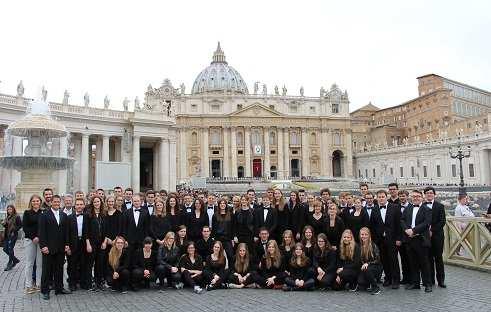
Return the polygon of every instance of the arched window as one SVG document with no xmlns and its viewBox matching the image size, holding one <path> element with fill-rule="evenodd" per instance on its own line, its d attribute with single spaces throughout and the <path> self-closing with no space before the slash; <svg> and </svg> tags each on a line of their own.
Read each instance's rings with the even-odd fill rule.
<svg viewBox="0 0 491 312">
<path fill-rule="evenodd" d="M 211 132 L 211 139 L 210 143 L 213 145 L 219 145 L 221 144 L 220 131 L 219 129 L 213 129 Z"/>
<path fill-rule="evenodd" d="M 270 176 L 272 179 L 276 179 L 277 177 L 277 167 L 275 166 L 271 166 L 270 169 Z"/>
<path fill-rule="evenodd" d="M 312 145 L 316 145 L 317 143 L 317 136 L 315 132 L 312 132 L 310 135 L 310 144 Z"/>
<path fill-rule="evenodd" d="M 269 144 L 272 145 L 276 145 L 276 133 L 272 131 L 271 131 L 269 135 Z"/>
<path fill-rule="evenodd" d="M 290 132 L 290 144 L 293 145 L 300 145 L 300 139 L 299 135 L 297 131 L 293 130 L 294 131 Z"/>
<path fill-rule="evenodd" d="M 191 141 L 192 145 L 197 145 L 198 143 L 198 137 L 196 132 L 192 132 L 191 137 Z"/>
<path fill-rule="evenodd" d="M 237 169 L 238 178 L 243 178 L 244 176 L 244 168 L 243 166 L 239 166 Z"/>
<path fill-rule="evenodd" d="M 237 132 L 237 139 L 236 137 L 237 145 L 239 146 L 243 146 L 244 144 L 244 140 L 243 133 L 241 132 Z"/>
<path fill-rule="evenodd" d="M 262 140 L 261 139 L 261 134 L 259 130 L 260 129 L 253 129 L 252 132 L 251 141 L 252 145 L 261 145 Z"/>
</svg>

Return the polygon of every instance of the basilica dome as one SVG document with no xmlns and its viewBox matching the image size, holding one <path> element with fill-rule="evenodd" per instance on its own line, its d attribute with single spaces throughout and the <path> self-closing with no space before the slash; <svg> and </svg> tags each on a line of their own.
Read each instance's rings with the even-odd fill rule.
<svg viewBox="0 0 491 312">
<path fill-rule="evenodd" d="M 192 94 L 213 93 L 222 92 L 244 94 L 248 94 L 248 89 L 244 80 L 237 70 L 230 66 L 228 64 L 225 59 L 225 55 L 220 46 L 219 42 L 216 51 L 214 52 L 213 59 L 210 65 L 202 71 L 197 77 L 194 82 L 192 90 Z"/>
</svg>

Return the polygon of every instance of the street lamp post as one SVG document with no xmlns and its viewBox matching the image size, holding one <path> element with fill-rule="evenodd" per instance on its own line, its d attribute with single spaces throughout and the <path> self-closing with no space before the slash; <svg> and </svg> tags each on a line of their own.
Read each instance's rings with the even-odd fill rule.
<svg viewBox="0 0 491 312">
<path fill-rule="evenodd" d="M 459 160 L 460 175 L 459 194 L 466 194 L 466 190 L 464 186 L 463 168 L 462 161 L 465 158 L 469 158 L 470 156 L 471 147 L 470 146 L 464 147 L 461 145 L 461 137 L 459 137 L 459 143 L 457 147 L 457 150 L 452 150 L 450 147 L 449 149 L 450 158 Z"/>
</svg>

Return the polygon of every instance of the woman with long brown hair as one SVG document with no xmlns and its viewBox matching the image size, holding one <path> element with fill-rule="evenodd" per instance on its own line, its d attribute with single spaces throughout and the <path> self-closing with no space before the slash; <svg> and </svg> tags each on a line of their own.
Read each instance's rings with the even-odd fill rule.
<svg viewBox="0 0 491 312">
<path fill-rule="evenodd" d="M 271 233 L 278 242 L 282 241 L 284 232 L 285 230 L 289 230 L 289 213 L 288 206 L 285 201 L 282 191 L 279 189 L 275 189 L 273 194 L 274 198 L 273 202 L 271 204 L 277 212 L 277 225 L 275 233 Z"/>
<path fill-rule="evenodd" d="M 300 202 L 298 192 L 292 191 L 290 193 L 290 197 L 288 203 L 288 209 L 290 214 L 289 221 L 289 226 L 293 233 L 296 240 L 301 240 L 301 234 L 305 224 L 306 210 L 307 210 L 304 204 Z"/>
<path fill-rule="evenodd" d="M 177 232 L 179 226 L 184 224 L 183 217 L 183 215 L 179 208 L 178 203 L 177 197 L 175 195 L 171 194 L 168 198 L 166 204 L 166 213 L 170 220 L 172 231 Z"/>
<path fill-rule="evenodd" d="M 156 198 L 154 203 L 155 207 L 154 212 L 150 217 L 150 232 L 152 237 L 156 243 L 153 247 L 155 250 L 162 246 L 164 237 L 168 232 L 172 230 L 171 222 L 167 215 L 164 202 L 160 198 Z"/>
<path fill-rule="evenodd" d="M 178 269 L 180 256 L 179 248 L 175 244 L 175 233 L 170 231 L 166 233 L 166 234 L 163 240 L 163 244 L 159 248 L 157 256 L 157 261 L 156 274 L 159 279 L 161 288 L 165 288 L 164 279 L 167 279 L 167 286 L 173 287 L 177 289 L 182 289 L 183 285 L 181 281 L 181 274 Z"/>
<path fill-rule="evenodd" d="M 376 244 L 372 243 L 371 235 L 370 230 L 366 227 L 360 229 L 361 260 L 361 269 L 360 274 L 358 278 L 358 283 L 359 287 L 363 287 L 368 290 L 373 294 L 376 295 L 380 293 L 380 289 L 377 284 L 377 280 L 380 278 L 382 271 L 382 266 L 380 260 L 380 253 L 378 248 Z"/>
<path fill-rule="evenodd" d="M 114 244 L 113 244 L 109 253 L 108 260 L 108 274 L 106 278 L 107 282 L 111 286 L 113 290 L 123 292 L 121 293 L 126 293 L 128 288 L 130 276 L 129 265 L 130 260 L 129 255 L 125 248 L 125 240 L 122 236 L 117 236 L 114 240 Z"/>
<path fill-rule="evenodd" d="M 6 218 L 2 221 L 2 225 L 4 228 L 4 243 L 3 250 L 8 256 L 10 258 L 4 271 L 10 271 L 20 260 L 15 257 L 14 250 L 15 244 L 17 240 L 18 236 L 18 232 L 22 227 L 22 222 L 20 217 L 17 213 L 14 205 L 11 204 L 7 206 L 7 211 Z"/>
<path fill-rule="evenodd" d="M 336 272 L 337 276 L 336 279 L 336 283 L 338 287 L 347 289 L 356 290 L 358 277 L 361 266 L 360 249 L 356 243 L 353 236 L 351 230 L 347 229 L 343 232 L 340 244 L 339 253 L 338 263 Z"/>
<path fill-rule="evenodd" d="M 293 255 L 290 261 L 289 260 L 288 275 L 285 279 L 285 286 L 283 286 L 283 290 L 287 291 L 294 290 L 309 290 L 314 288 L 315 282 L 312 276 L 311 266 L 311 262 L 309 258 L 305 255 L 304 247 L 302 243 L 296 243 Z"/>
<path fill-rule="evenodd" d="M 233 261 L 234 252 L 233 251 L 233 233 L 232 226 L 233 214 L 232 209 L 227 206 L 227 201 L 221 198 L 218 202 L 218 207 L 212 218 L 212 236 L 214 240 L 221 241 L 223 245 L 229 264 Z"/>
<path fill-rule="evenodd" d="M 203 271 L 204 267 L 203 264 L 203 260 L 196 250 L 194 242 L 188 242 L 187 249 L 185 254 L 181 256 L 179 264 L 183 280 L 188 286 L 193 287 L 194 292 L 197 294 L 201 294 L 203 290 L 201 287 L 203 283 Z"/>
<path fill-rule="evenodd" d="M 112 194 L 106 197 L 105 209 L 106 213 L 103 217 L 103 229 L 104 241 L 102 244 L 101 249 L 103 249 L 104 259 L 102 263 L 106 263 L 109 252 L 110 249 L 116 236 L 120 235 L 122 230 L 121 226 L 122 224 L 122 219 L 121 204 L 117 205 L 115 197 Z M 107 276 L 107 271 L 106 273 L 107 266 L 103 265 L 103 276 Z"/>
<path fill-rule="evenodd" d="M 221 288 L 224 288 L 224 284 L 226 276 L 227 259 L 226 259 L 224 250 L 221 241 L 215 241 L 213 245 L 212 253 L 206 258 L 206 262 L 203 274 L 206 285 L 206 290 L 208 291 Z"/>
<path fill-rule="evenodd" d="M 203 226 L 209 226 L 209 220 L 207 212 L 205 210 L 205 206 L 204 202 L 197 198 L 194 203 L 194 208 L 191 212 L 184 215 L 184 223 L 187 228 L 187 235 L 189 240 L 196 241 L 200 239 L 202 235 L 201 233 Z"/>
<path fill-rule="evenodd" d="M 290 230 L 285 230 L 283 233 L 282 238 L 282 242 L 280 246 L 280 249 L 285 263 L 287 263 L 290 261 L 295 245 L 295 241 L 293 237 L 293 232 Z"/>
<path fill-rule="evenodd" d="M 30 294 L 40 290 L 42 267 L 42 254 L 39 246 L 38 227 L 38 223 L 39 217 L 42 212 L 41 207 L 42 200 L 40 196 L 35 194 L 30 197 L 27 211 L 24 211 L 22 220 L 23 224 L 22 224 L 25 236 L 24 249 L 25 247 L 25 281 L 26 293 Z M 34 264 L 36 267 L 35 279 L 33 282 L 33 272 Z"/>
<path fill-rule="evenodd" d="M 337 257 L 336 253 L 332 248 L 325 234 L 322 233 L 317 236 L 317 243 L 314 252 L 313 266 L 314 270 L 314 276 L 318 286 L 325 290 L 330 290 L 336 278 L 337 262 Z"/>
<path fill-rule="evenodd" d="M 284 261 L 278 246 L 275 240 L 270 240 L 267 244 L 266 252 L 259 264 L 259 270 L 260 278 L 258 281 L 259 285 L 264 288 L 271 288 L 278 287 L 283 285 L 286 274 L 285 272 L 286 262 Z"/>
<path fill-rule="evenodd" d="M 89 217 L 88 236 L 86 239 L 86 248 L 90 258 L 89 261 L 89 273 L 94 269 L 94 284 L 92 290 L 104 290 L 104 271 L 103 271 L 106 243 L 105 245 L 104 224 L 105 210 L 102 198 L 96 195 L 92 198 L 92 202 L 89 206 Z"/>
<path fill-rule="evenodd" d="M 306 255 L 310 260 L 312 263 L 314 249 L 315 247 L 315 235 L 313 227 L 309 225 L 306 225 L 303 230 L 301 242 L 303 246 Z"/>
<path fill-rule="evenodd" d="M 240 243 L 237 248 L 237 250 L 234 261 L 230 266 L 227 287 L 230 288 L 241 288 L 246 287 L 253 284 L 259 280 L 257 271 L 251 258 L 246 243 Z"/>
</svg>

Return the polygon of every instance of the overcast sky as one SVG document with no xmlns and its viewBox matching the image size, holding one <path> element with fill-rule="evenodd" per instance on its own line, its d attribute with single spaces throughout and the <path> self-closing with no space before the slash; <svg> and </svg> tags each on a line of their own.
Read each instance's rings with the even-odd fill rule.
<svg viewBox="0 0 491 312">
<path fill-rule="evenodd" d="M 396 105 L 417 96 L 417 76 L 434 73 L 484 89 L 491 90 L 491 1 L 375 1 L 269 1 L 212 1 L 107 1 L 1 1 L 0 36 L 0 93 L 15 94 L 18 81 L 23 79 L 27 96 L 33 96 L 42 84 L 47 86 L 49 100 L 60 102 L 65 88 L 71 92 L 71 103 L 82 105 L 84 92 L 90 92 L 91 105 L 103 106 L 103 98 L 108 93 L 113 107 L 121 108 L 123 97 L 142 99 L 148 83 L 158 87 L 164 78 L 169 78 L 176 88 L 183 82 L 189 92 L 196 75 L 210 63 L 217 41 L 221 41 L 228 63 L 239 71 L 252 91 L 255 80 L 266 83 L 271 93 L 275 84 L 287 86 L 289 94 L 299 94 L 299 86 L 304 86 L 306 95 L 318 96 L 320 87 L 328 88 L 334 83 L 348 90 L 352 111 L 370 102 L 380 107 Z"/>
</svg>

